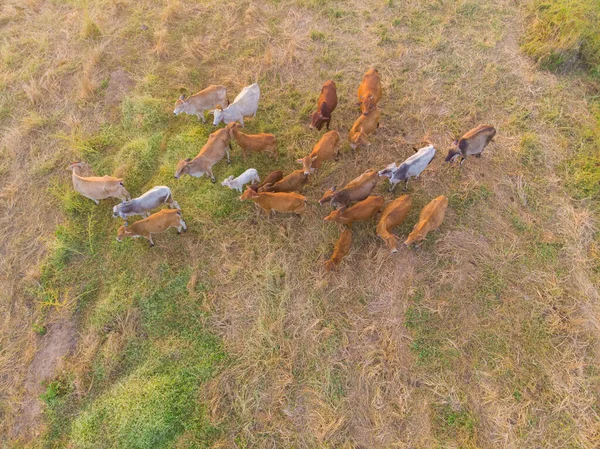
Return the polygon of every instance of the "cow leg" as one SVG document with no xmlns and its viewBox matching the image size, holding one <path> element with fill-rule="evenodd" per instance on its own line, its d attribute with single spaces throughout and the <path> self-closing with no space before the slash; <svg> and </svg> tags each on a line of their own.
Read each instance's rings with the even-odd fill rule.
<svg viewBox="0 0 600 449">
<path fill-rule="evenodd" d="M 476 158 L 481 158 L 481 155 L 483 154 L 479 153 L 477 155 L 476 153 Z"/>
<path fill-rule="evenodd" d="M 170 207 L 173 208 L 180 210 L 180 206 L 178 204 L 175 200 L 171 200 L 171 202 L 169 204 Z"/>
<path fill-rule="evenodd" d="M 241 126 L 243 127 L 244 126 L 244 122 L 243 117 L 242 115 L 239 120 Z"/>
<path fill-rule="evenodd" d="M 403 190 L 403 191 L 407 191 L 408 189 L 408 185 L 409 179 L 407 179 L 405 180 L 405 184 Z"/>
<path fill-rule="evenodd" d="M 326 123 L 326 127 L 329 132 L 330 127 L 329 129 L 330 123 L 329 119 Z"/>
<path fill-rule="evenodd" d="M 466 159 L 465 157 L 461 156 L 461 160 L 459 165 L 462 166 L 464 162 Z"/>
<path fill-rule="evenodd" d="M 204 110 L 200 111 L 197 115 L 198 119 L 202 121 L 203 123 L 207 123 L 206 122 L 204 115 Z"/>
<path fill-rule="evenodd" d="M 227 162 L 229 164 L 231 163 L 230 156 L 230 151 L 232 151 L 231 144 L 230 142 L 228 149 L 226 148 Z"/>
<path fill-rule="evenodd" d="M 150 244 L 149 246 L 152 247 L 154 246 L 154 244 L 151 234 L 148 234 L 148 236 L 146 238 L 149 240 Z"/>
<path fill-rule="evenodd" d="M 183 231 L 187 231 L 187 226 L 183 219 L 180 219 L 180 223 L 181 227 L 183 230 Z"/>
<path fill-rule="evenodd" d="M 212 171 L 212 169 L 208 169 L 207 172 L 207 173 L 211 178 L 211 182 L 214 183 L 216 182 L 216 180 Z"/>
</svg>

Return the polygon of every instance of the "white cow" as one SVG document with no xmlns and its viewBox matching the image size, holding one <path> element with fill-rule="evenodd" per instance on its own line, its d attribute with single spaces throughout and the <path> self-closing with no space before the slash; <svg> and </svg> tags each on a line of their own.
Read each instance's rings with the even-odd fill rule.
<svg viewBox="0 0 600 449">
<path fill-rule="evenodd" d="M 260 182 L 260 179 L 257 170 L 253 168 L 251 168 L 242 173 L 241 175 L 234 179 L 233 174 L 224 180 L 221 184 L 230 188 L 237 190 L 241 193 L 244 185 L 253 182 Z"/>
<path fill-rule="evenodd" d="M 226 108 L 224 110 L 217 108 L 212 111 L 214 118 L 213 125 L 217 125 L 222 121 L 228 124 L 237 121 L 243 126 L 244 124 L 243 117 L 252 115 L 255 116 L 258 108 L 258 104 L 260 96 L 260 90 L 258 84 L 255 83 L 251 85 L 244 87 L 231 104 Z"/>
<path fill-rule="evenodd" d="M 129 216 L 140 215 L 146 218 L 151 214 L 147 212 L 164 204 L 168 204 L 170 208 L 180 209 L 179 205 L 173 198 L 170 188 L 166 186 L 156 186 L 139 197 L 119 204 L 113 207 L 113 217 L 115 218 L 120 217 L 126 221 Z"/>
<path fill-rule="evenodd" d="M 378 172 L 379 176 L 384 176 L 389 178 L 390 186 L 390 191 L 393 191 L 396 185 L 401 181 L 405 182 L 404 190 L 407 189 L 409 179 L 412 177 L 418 177 L 425 169 L 435 156 L 436 151 L 432 144 L 420 149 L 413 155 L 408 158 L 399 166 L 394 163 L 390 164 L 384 169 Z"/>
</svg>

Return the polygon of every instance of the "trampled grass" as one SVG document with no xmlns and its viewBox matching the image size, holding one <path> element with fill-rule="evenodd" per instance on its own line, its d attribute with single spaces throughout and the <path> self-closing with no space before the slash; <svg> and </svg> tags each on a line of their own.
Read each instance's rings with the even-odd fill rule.
<svg viewBox="0 0 600 449">
<path fill-rule="evenodd" d="M 0 123 L 1 127 L 0 204 L 3 212 L 1 305 L 6 312 L 0 325 L 0 432 L 9 447 L 87 448 L 308 447 L 561 447 L 590 448 L 598 446 L 598 258 L 595 225 L 597 127 L 588 80 L 544 71 L 521 52 L 524 6 L 507 1 L 261 1 L 61 2 L 34 0 L 3 5 L 0 10 Z M 343 184 L 364 171 L 406 158 L 425 134 L 434 142 L 439 154 L 419 180 L 412 181 L 413 209 L 397 233 L 407 236 L 424 205 L 442 193 L 451 199 L 445 222 L 418 250 L 402 249 L 392 256 L 374 234 L 374 223 L 355 223 L 352 250 L 337 272 L 326 276 L 323 270 L 340 230 L 322 219 L 329 211 L 315 203 L 327 187 Z M 262 93 L 257 117 L 247 121 L 246 133 L 268 132 L 278 135 L 280 161 L 254 154 L 245 163 L 235 142 L 231 164 L 221 162 L 214 167 L 218 183 L 188 177 L 173 180 L 176 161 L 196 155 L 214 128 L 190 116 L 172 116 L 174 99 L 214 83 L 227 85 L 230 99 L 251 82 L 258 82 Z M 326 164 L 303 190 L 310 202 L 305 218 L 278 215 L 270 219 L 219 182 L 252 166 L 263 176 L 278 168 L 290 172 L 321 136 L 306 126 L 323 80 L 334 79 L 340 100 L 331 125 L 343 135 L 341 160 Z M 190 229 L 179 237 L 174 230 L 156 236 L 153 249 L 143 239 L 115 241 L 119 220 L 111 218 L 112 199 L 97 205 L 73 192 L 67 163 L 83 159 L 94 174 L 121 176 L 133 197 L 156 185 L 169 185 Z M 383 77 L 382 123 L 369 148 L 352 152 L 344 137 L 358 113 L 354 95 L 363 73 L 374 65 Z M 77 346 L 47 377 L 31 386 L 30 364 L 62 318 L 76 323 Z M 461 169 L 442 162 L 453 139 L 480 123 L 494 123 L 499 133 L 480 159 L 469 158 Z M 28 399 L 41 397 L 40 413 L 28 407 Z M 374 190 L 392 200 L 386 184 L 382 181 Z"/>
</svg>

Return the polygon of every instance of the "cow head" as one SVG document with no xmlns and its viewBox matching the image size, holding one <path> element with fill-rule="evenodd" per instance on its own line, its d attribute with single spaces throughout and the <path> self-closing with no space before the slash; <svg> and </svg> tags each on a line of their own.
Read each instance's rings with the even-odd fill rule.
<svg viewBox="0 0 600 449">
<path fill-rule="evenodd" d="M 121 242 L 122 241 L 124 237 L 130 236 L 133 234 L 132 233 L 128 228 L 127 226 L 120 226 L 117 232 L 117 236 L 116 238 L 118 242 Z"/>
<path fill-rule="evenodd" d="M 303 165 L 304 173 L 305 175 L 309 175 L 315 171 L 315 168 L 312 168 L 312 163 L 316 160 L 318 156 L 312 156 L 308 155 L 301 159 L 297 159 L 297 162 Z"/>
<path fill-rule="evenodd" d="M 229 133 L 230 138 L 234 138 L 234 131 L 239 129 L 242 126 L 237 122 L 230 122 L 230 123 L 226 125 L 225 129 L 227 129 Z"/>
<path fill-rule="evenodd" d="M 352 136 L 350 143 L 350 145 L 352 149 L 356 149 L 357 147 L 362 145 L 367 147 L 371 145 L 367 138 L 367 134 L 363 132 L 363 127 L 361 127 L 359 131 Z"/>
<path fill-rule="evenodd" d="M 309 126 L 310 130 L 315 128 L 320 131 L 322 128 L 324 123 L 330 120 L 332 118 L 329 116 L 325 116 L 319 111 L 317 111 L 312 114 L 311 115 L 311 123 Z"/>
<path fill-rule="evenodd" d="M 380 177 L 384 176 L 388 178 L 391 178 L 393 174 L 397 169 L 397 167 L 396 163 L 392 163 L 388 165 L 383 169 L 378 172 L 378 176 Z"/>
<path fill-rule="evenodd" d="M 336 186 L 333 186 L 325 192 L 322 198 L 318 201 L 320 205 L 323 205 L 325 203 L 330 201 L 336 191 Z"/>
<path fill-rule="evenodd" d="M 333 211 L 327 216 L 324 219 L 324 221 L 336 221 L 340 219 L 341 217 L 341 212 L 339 209 Z"/>
<path fill-rule="evenodd" d="M 187 159 L 179 161 L 176 167 L 176 171 L 174 175 L 174 179 L 179 179 L 182 175 L 189 174 L 189 167 L 191 162 L 191 158 L 187 158 Z"/>
<path fill-rule="evenodd" d="M 230 187 L 231 185 L 231 181 L 235 178 L 233 177 L 235 176 L 231 175 L 225 179 L 221 184 L 223 186 Z"/>
<path fill-rule="evenodd" d="M 174 111 L 174 115 L 178 115 L 183 112 L 184 112 L 186 105 L 185 96 L 183 93 L 177 100 L 175 104 Z"/>
<path fill-rule="evenodd" d="M 458 146 L 458 141 L 453 142 L 453 146 L 449 151 L 445 159 L 446 162 L 454 162 L 461 154 L 461 153 Z"/>
<path fill-rule="evenodd" d="M 367 115 L 372 111 L 375 109 L 375 105 L 373 102 L 374 96 L 371 94 L 362 100 L 361 105 L 360 103 L 362 113 L 366 116 Z"/>
<path fill-rule="evenodd" d="M 223 110 L 220 108 L 215 108 L 214 110 L 210 111 L 214 116 L 213 125 L 215 126 L 219 124 L 224 118 Z"/>
<path fill-rule="evenodd" d="M 245 191 L 239 198 L 241 200 L 249 200 L 254 199 L 260 197 L 260 196 L 257 192 L 253 191 L 250 187 L 247 187 Z"/>
<path fill-rule="evenodd" d="M 391 252 L 392 253 L 397 253 L 397 245 L 398 239 L 395 235 L 391 234 L 387 235 L 383 239 L 387 247 Z"/>
</svg>

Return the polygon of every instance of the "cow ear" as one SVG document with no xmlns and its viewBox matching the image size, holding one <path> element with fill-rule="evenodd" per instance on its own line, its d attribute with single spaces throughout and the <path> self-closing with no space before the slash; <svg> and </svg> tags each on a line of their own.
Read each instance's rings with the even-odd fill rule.
<svg viewBox="0 0 600 449">
<path fill-rule="evenodd" d="M 318 156 L 314 156 L 311 158 L 312 162 L 313 162 L 317 160 Z"/>
<path fill-rule="evenodd" d="M 183 94 L 178 98 L 183 101 L 185 99 L 185 95 Z"/>
<path fill-rule="evenodd" d="M 453 142 L 453 146 L 454 144 L 455 146 L 458 144 L 458 140 L 456 140 Z"/>
<path fill-rule="evenodd" d="M 332 186 L 331 190 L 333 191 L 331 192 L 336 192 L 337 186 L 333 185 L 335 186 Z"/>
<path fill-rule="evenodd" d="M 191 158 L 186 158 L 185 161 L 186 162 L 188 163 L 191 162 Z"/>
<path fill-rule="evenodd" d="M 359 133 L 364 133 L 363 126 L 361 126 L 359 130 L 361 132 Z"/>
<path fill-rule="evenodd" d="M 297 159 L 296 162 L 302 164 L 303 163 L 303 159 Z"/>
<path fill-rule="evenodd" d="M 370 94 L 369 96 L 369 100 L 370 98 L 371 100 L 374 98 L 373 94 Z"/>
</svg>

